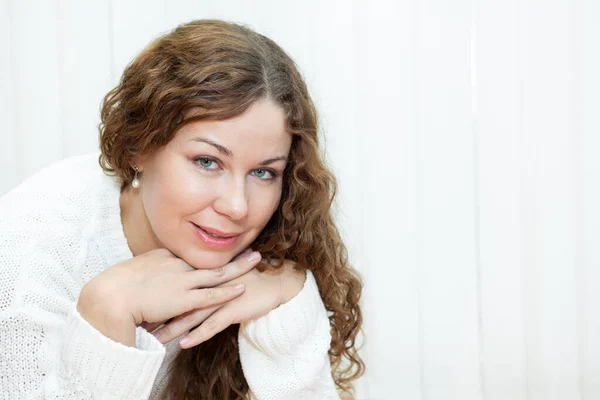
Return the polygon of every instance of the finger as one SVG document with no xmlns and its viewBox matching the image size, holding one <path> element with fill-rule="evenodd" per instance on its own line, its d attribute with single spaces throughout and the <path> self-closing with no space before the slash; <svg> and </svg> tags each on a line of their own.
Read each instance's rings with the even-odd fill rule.
<svg viewBox="0 0 600 400">
<path fill-rule="evenodd" d="M 175 318 L 169 318 L 171 319 L 164 320 L 160 322 L 150 322 L 144 321 L 139 325 L 148 331 L 150 333 L 158 328 L 162 325 L 164 324 L 168 324 Z"/>
<path fill-rule="evenodd" d="M 162 321 L 164 322 L 154 322 L 156 323 L 143 322 L 139 325 L 143 328 L 148 332 L 152 333 L 154 330 L 166 322 L 167 321 Z"/>
<path fill-rule="evenodd" d="M 250 270 L 260 262 L 261 258 L 261 254 L 258 252 L 251 252 L 241 257 L 237 258 L 224 266 L 216 269 L 196 270 L 189 272 L 189 288 L 213 287 L 232 280 L 242 275 Z"/>
<path fill-rule="evenodd" d="M 171 322 L 163 327 L 152 333 L 163 345 L 178 337 L 184 333 L 199 325 L 217 310 L 218 310 L 220 306 L 208 307 L 210 308 L 192 310 L 177 317 Z"/>
<path fill-rule="evenodd" d="M 230 285 L 219 287 L 198 289 L 187 292 L 184 297 L 187 308 L 174 313 L 179 315 L 194 309 L 205 308 L 223 304 L 224 303 L 234 299 L 241 295 L 245 290 L 245 284 L 237 284 L 235 285 Z"/>
<path fill-rule="evenodd" d="M 178 257 L 171 252 L 167 249 L 163 248 L 154 249 L 137 257 L 149 258 L 149 263 L 159 263 L 163 265 L 163 267 L 174 270 L 180 270 L 186 272 L 196 270 L 182 259 Z"/>
<path fill-rule="evenodd" d="M 251 247 L 249 247 L 244 250 L 244 251 L 237 255 L 234 259 L 238 259 L 238 258 L 248 254 L 252 252 L 253 251 Z"/>
<path fill-rule="evenodd" d="M 222 312 L 222 309 L 215 312 L 209 317 L 197 328 L 192 331 L 178 342 L 182 349 L 190 348 L 208 340 L 229 326 L 232 322 L 226 317 L 227 313 Z"/>
</svg>

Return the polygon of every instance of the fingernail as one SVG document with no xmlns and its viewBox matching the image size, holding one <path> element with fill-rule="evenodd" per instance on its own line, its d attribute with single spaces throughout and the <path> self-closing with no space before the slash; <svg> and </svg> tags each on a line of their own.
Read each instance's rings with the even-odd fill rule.
<svg viewBox="0 0 600 400">
<path fill-rule="evenodd" d="M 188 338 L 186 337 L 182 339 L 179 342 L 180 345 L 183 346 L 189 345 L 191 342 L 192 341 Z"/>
<path fill-rule="evenodd" d="M 250 262 L 252 262 L 258 260 L 260 257 L 260 253 L 255 251 L 247 255 L 246 256 L 247 260 Z"/>
<path fill-rule="evenodd" d="M 160 332 L 158 331 L 153 332 L 152 334 L 156 339 L 160 339 Z"/>
<path fill-rule="evenodd" d="M 234 286 L 234 290 L 236 291 L 240 291 L 244 289 L 245 285 L 246 284 L 238 284 Z"/>
</svg>

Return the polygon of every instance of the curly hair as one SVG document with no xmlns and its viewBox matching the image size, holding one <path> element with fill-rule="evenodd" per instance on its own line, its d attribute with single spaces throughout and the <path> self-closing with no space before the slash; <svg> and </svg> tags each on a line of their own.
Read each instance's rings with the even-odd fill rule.
<svg viewBox="0 0 600 400">
<path fill-rule="evenodd" d="M 149 44 L 126 68 L 118 85 L 104 97 L 99 128 L 101 150 L 100 163 L 105 172 L 117 175 L 124 188 L 131 183 L 134 173 L 132 167 L 135 157 L 149 155 L 166 145 L 183 125 L 198 119 L 222 120 L 240 115 L 256 101 L 267 98 L 284 109 L 287 130 L 292 136 L 292 147 L 284 174 L 281 201 L 272 217 L 251 246 L 272 263 L 261 268 L 280 268 L 286 258 L 313 272 L 329 316 L 332 338 L 329 354 L 333 378 L 339 390 L 352 393 L 352 381 L 363 374 L 364 364 L 358 353 L 356 339 L 362 324 L 362 314 L 359 304 L 362 288 L 361 278 L 348 262 L 347 251 L 332 217 L 331 207 L 336 191 L 336 181 L 322 160 L 319 147 L 317 112 L 295 62 L 273 41 L 243 25 L 215 20 L 197 20 L 179 26 Z M 233 325 L 206 342 L 178 354 L 173 364 L 166 391 L 171 398 L 242 399 L 249 397 L 249 389 L 241 368 L 237 339 L 239 325 Z M 184 120 L 185 111 L 197 106 L 203 112 Z"/>
</svg>

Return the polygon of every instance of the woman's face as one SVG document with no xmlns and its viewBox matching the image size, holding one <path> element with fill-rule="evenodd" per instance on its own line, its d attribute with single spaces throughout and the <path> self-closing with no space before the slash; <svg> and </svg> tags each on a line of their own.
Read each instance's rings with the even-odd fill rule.
<svg viewBox="0 0 600 400">
<path fill-rule="evenodd" d="M 269 100 L 261 100 L 253 104 L 244 114 L 228 120 L 218 121 L 195 121 L 181 128 L 167 145 L 149 158 L 139 161 L 141 176 L 140 194 L 147 219 L 156 239 L 166 248 L 195 268 L 216 268 L 224 265 L 251 244 L 268 222 L 278 206 L 282 190 L 282 178 L 291 144 L 291 136 L 286 130 L 283 110 Z"/>
</svg>

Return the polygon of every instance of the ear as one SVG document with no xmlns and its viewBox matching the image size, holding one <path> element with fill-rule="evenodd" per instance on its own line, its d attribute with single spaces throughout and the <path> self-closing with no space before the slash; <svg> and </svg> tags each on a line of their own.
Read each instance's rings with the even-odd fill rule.
<svg viewBox="0 0 600 400">
<path fill-rule="evenodd" d="M 141 157 L 135 157 L 131 166 L 133 169 L 136 164 L 139 172 L 143 172 L 145 158 Z"/>
</svg>

